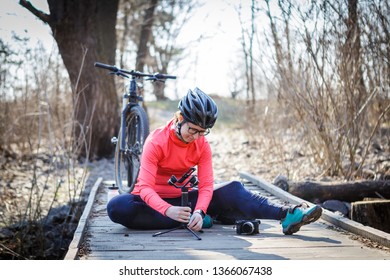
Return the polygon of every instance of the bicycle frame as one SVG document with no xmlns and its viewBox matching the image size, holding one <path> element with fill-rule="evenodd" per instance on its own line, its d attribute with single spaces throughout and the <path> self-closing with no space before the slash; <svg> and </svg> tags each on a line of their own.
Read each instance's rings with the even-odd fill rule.
<svg viewBox="0 0 390 280">
<path fill-rule="evenodd" d="M 122 139 L 124 139 L 126 132 L 126 125 L 125 120 L 128 112 L 131 107 L 139 104 L 140 101 L 144 101 L 142 97 L 137 95 L 137 91 L 136 78 L 133 76 L 131 79 L 129 88 L 129 92 L 125 91 L 122 98 L 122 102 L 121 123 L 120 125 L 121 129 L 121 134 Z M 120 149 L 121 151 L 126 153 L 125 141 L 121 141 L 120 146 L 121 144 Z M 132 152 L 134 151 L 129 151 Z"/>
<path fill-rule="evenodd" d="M 134 187 L 138 174 L 140 166 L 140 156 L 142 152 L 143 145 L 149 132 L 149 123 L 146 112 L 139 103 L 144 99 L 137 93 L 137 78 L 147 78 L 146 80 L 165 82 L 165 79 L 174 79 L 177 77 L 158 73 L 154 74 L 149 74 L 136 71 L 129 71 L 118 68 L 114 66 L 96 62 L 94 66 L 109 70 L 111 75 L 112 74 L 130 79 L 129 87 L 125 89 L 122 98 L 122 105 L 120 117 L 120 131 L 118 137 L 113 137 L 111 140 L 112 143 L 117 145 L 115 152 L 115 180 L 120 193 L 126 193 L 131 192 Z"/>
</svg>

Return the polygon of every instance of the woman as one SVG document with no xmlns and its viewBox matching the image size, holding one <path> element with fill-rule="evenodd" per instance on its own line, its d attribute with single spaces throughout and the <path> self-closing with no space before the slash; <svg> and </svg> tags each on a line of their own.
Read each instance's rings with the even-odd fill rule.
<svg viewBox="0 0 390 280">
<path fill-rule="evenodd" d="M 235 181 L 214 185 L 212 162 L 212 155 L 209 143 L 205 137 L 216 122 L 218 114 L 218 109 L 213 99 L 199 89 L 199 87 L 189 91 L 180 101 L 178 106 L 179 110 L 171 121 L 165 126 L 154 130 L 148 137 L 145 143 L 141 161 L 141 167 L 137 182 L 131 194 L 123 194 L 113 198 L 107 205 L 107 212 L 112 221 L 133 229 L 164 229 L 176 227 L 185 222 L 190 230 L 201 231 L 205 214 L 224 222 L 234 223 L 237 219 L 273 219 L 281 221 L 284 234 L 292 234 L 298 231 L 301 226 L 315 221 L 321 216 L 322 210 L 318 205 L 305 209 L 299 205 L 291 208 L 269 202 L 267 198 L 251 192 L 245 189 L 241 182 Z M 181 189 L 171 186 L 168 182 L 172 175 L 179 178 L 191 168 L 197 166 L 198 188 L 190 190 L 188 194 L 189 206 L 181 206 Z"/>
</svg>

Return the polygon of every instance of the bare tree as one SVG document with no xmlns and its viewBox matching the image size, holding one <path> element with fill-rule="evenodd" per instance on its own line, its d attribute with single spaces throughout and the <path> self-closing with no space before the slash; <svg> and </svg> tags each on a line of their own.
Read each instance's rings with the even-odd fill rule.
<svg viewBox="0 0 390 280">
<path fill-rule="evenodd" d="M 379 2 L 368 4 L 354 0 L 343 2 L 327 0 L 312 3 L 303 7 L 297 2 L 289 0 L 279 0 L 278 7 L 280 12 L 278 16 L 273 15 L 268 1 L 265 10 L 269 20 L 271 43 L 274 55 L 274 69 L 277 79 L 275 84 L 280 98 L 289 108 L 293 109 L 301 126 L 307 133 L 307 141 L 310 145 L 316 160 L 323 165 L 326 173 L 330 175 L 341 175 L 349 179 L 359 175 L 365 157 L 358 153 L 362 146 L 369 146 L 373 135 L 389 110 L 389 100 L 383 100 L 384 107 L 378 111 L 374 108 L 376 99 L 384 94 L 388 88 L 387 78 L 378 82 L 374 78 L 388 70 L 388 57 L 386 57 L 386 43 L 382 44 L 381 39 L 386 37 L 389 24 L 388 1 L 383 2 L 384 7 L 379 8 Z M 378 112 L 376 119 L 369 121 L 369 112 L 374 110 Z M 365 30 L 362 26 L 371 26 L 370 30 Z M 373 49 L 377 51 L 373 57 Z"/>
<path fill-rule="evenodd" d="M 120 5 L 119 28 L 119 38 L 120 58 L 121 66 L 126 61 L 135 61 L 135 69 L 139 71 L 147 71 L 152 72 L 167 73 L 169 66 L 179 61 L 183 52 L 183 48 L 177 46 L 177 38 L 190 17 L 192 12 L 199 4 L 194 1 L 163 1 L 153 0 L 149 1 L 137 0 L 122 0 Z M 158 100 L 165 100 L 165 83 L 153 83 L 153 93 Z M 134 27 L 129 30 L 128 26 Z"/>
<path fill-rule="evenodd" d="M 149 51 L 148 61 L 147 65 L 152 72 L 167 73 L 170 65 L 179 61 L 184 48 L 177 46 L 177 39 L 184 26 L 188 21 L 193 11 L 199 4 L 194 1 L 161 1 L 159 6 L 157 7 Z M 153 92 L 158 101 L 166 99 L 164 91 L 165 87 L 165 83 L 153 83 Z"/>
<path fill-rule="evenodd" d="M 110 140 L 118 129 L 119 107 L 113 78 L 102 71 L 94 70 L 94 62 L 101 61 L 111 64 L 115 64 L 116 34 L 115 29 L 118 4 L 118 0 L 107 1 L 103 0 L 87 0 L 83 1 L 71 0 L 48 0 L 50 15 L 36 9 L 29 1 L 21 0 L 18 2 L 45 23 L 49 25 L 52 31 L 71 82 L 76 111 L 75 120 L 75 142 L 91 143 L 90 157 L 100 157 L 111 156 L 113 149 Z M 80 156 L 86 156 L 86 150 L 82 148 Z"/>
<path fill-rule="evenodd" d="M 151 39 L 153 23 L 155 18 L 155 11 L 158 1 L 159 0 L 151 0 L 148 7 L 145 10 L 140 34 L 139 39 L 137 55 L 136 60 L 136 70 L 141 71 L 143 72 L 148 53 L 148 43 L 149 43 Z"/>
</svg>

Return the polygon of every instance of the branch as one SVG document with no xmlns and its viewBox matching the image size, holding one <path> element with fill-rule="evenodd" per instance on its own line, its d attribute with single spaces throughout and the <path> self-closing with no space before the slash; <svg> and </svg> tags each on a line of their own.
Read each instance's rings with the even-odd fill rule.
<svg viewBox="0 0 390 280">
<path fill-rule="evenodd" d="M 46 23 L 50 23 L 51 21 L 51 16 L 39 10 L 32 5 L 30 1 L 24 0 L 20 0 L 19 3 L 22 6 L 28 10 L 33 14 L 36 16 L 41 20 Z"/>
<path fill-rule="evenodd" d="M 362 168 L 368 154 L 368 150 L 373 137 L 375 133 L 378 128 L 383 117 L 385 117 L 387 112 L 390 111 L 390 104 L 388 104 L 388 105 L 381 114 L 377 120 L 377 121 L 373 130 L 372 131 L 367 143 L 366 146 L 361 162 L 357 169 L 357 171 L 360 171 Z"/>
</svg>

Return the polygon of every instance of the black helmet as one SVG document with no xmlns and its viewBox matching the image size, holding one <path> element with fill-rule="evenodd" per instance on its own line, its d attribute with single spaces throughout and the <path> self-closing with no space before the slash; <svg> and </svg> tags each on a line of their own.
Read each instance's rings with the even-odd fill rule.
<svg viewBox="0 0 390 280">
<path fill-rule="evenodd" d="M 193 91 L 189 90 L 186 96 L 181 99 L 178 105 L 178 107 L 182 114 L 185 120 L 201 127 L 205 129 L 212 128 L 217 120 L 218 113 L 218 109 L 216 104 L 211 97 L 210 97 L 198 88 L 196 87 Z"/>
</svg>

